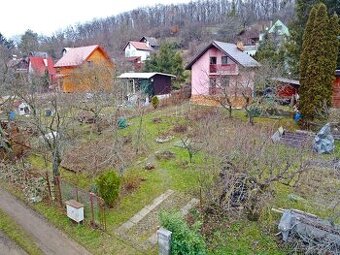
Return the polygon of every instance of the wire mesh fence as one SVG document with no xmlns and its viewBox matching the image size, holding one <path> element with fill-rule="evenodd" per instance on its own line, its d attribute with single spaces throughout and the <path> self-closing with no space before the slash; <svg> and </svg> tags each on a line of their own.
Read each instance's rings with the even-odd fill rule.
<svg viewBox="0 0 340 255">
<path fill-rule="evenodd" d="M 57 178 L 56 185 L 55 193 L 56 201 L 58 201 L 61 206 L 65 207 L 65 202 L 71 200 L 75 200 L 80 203 L 84 205 L 84 222 L 90 224 L 92 227 L 104 230 L 106 230 L 106 225 L 105 204 L 102 198 L 91 192 L 81 189 L 73 184 L 61 179 L 62 178 Z"/>
</svg>

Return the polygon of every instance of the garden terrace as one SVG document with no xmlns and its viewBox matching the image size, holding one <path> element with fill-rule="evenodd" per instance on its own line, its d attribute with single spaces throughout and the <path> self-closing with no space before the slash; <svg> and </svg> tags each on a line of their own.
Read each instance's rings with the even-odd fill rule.
<svg viewBox="0 0 340 255">
<path fill-rule="evenodd" d="M 214 146 L 227 144 L 239 138 L 234 136 L 239 132 L 251 133 L 256 138 L 270 139 L 270 135 L 274 129 L 284 126 L 292 130 L 297 128 L 292 119 L 285 117 L 278 119 L 255 117 L 255 128 L 247 123 L 246 113 L 241 110 L 234 110 L 232 120 L 224 109 L 195 106 L 186 103 L 182 104 L 163 106 L 156 109 L 149 108 L 142 112 L 132 109 L 119 113 L 127 119 L 128 128 L 114 130 L 112 126 L 104 128 L 100 134 L 92 130 L 92 124 L 75 122 L 72 128 L 75 135 L 71 137 L 70 146 L 65 147 L 64 155 L 72 155 L 70 163 L 77 163 L 73 166 L 66 164 L 68 156 L 63 158 L 65 165 L 74 171 L 60 168 L 61 179 L 85 191 L 92 191 L 98 174 L 110 170 L 116 170 L 121 176 L 121 190 L 120 195 L 113 208 L 107 208 L 106 213 L 107 231 L 94 230 L 87 224 L 78 226 L 71 224 L 62 211 L 56 205 L 43 202 L 31 205 L 34 209 L 42 214 L 55 225 L 95 254 L 157 254 L 157 248 L 151 245 L 146 249 L 139 249 L 150 237 L 159 223 L 158 212 L 162 210 L 181 209 L 193 198 L 199 199 L 202 182 L 202 177 L 212 183 L 218 178 L 222 166 L 221 157 L 226 150 Z M 234 218 L 228 214 L 221 218 L 213 215 L 209 218 L 203 217 L 204 221 L 202 229 L 211 254 L 227 254 L 231 253 L 246 254 L 286 254 L 287 247 L 278 246 L 276 237 L 278 216 L 270 213 L 270 207 L 295 208 L 314 213 L 322 217 L 331 217 L 335 193 L 340 188 L 339 179 L 327 168 L 316 166 L 308 172 L 304 172 L 300 178 L 303 182 L 296 186 L 278 182 L 272 185 L 272 191 L 275 196 L 270 198 L 270 203 L 264 206 L 258 222 L 251 222 L 243 216 Z M 175 193 L 158 206 L 138 224 L 128 231 L 138 244 L 133 243 L 116 233 L 117 229 L 158 197 L 171 188 Z M 34 170 L 42 173 L 51 172 L 51 162 L 43 160 L 45 156 L 37 151 L 24 160 L 29 162 Z M 187 217 L 189 223 L 203 218 L 199 207 L 190 211 Z M 282 154 L 295 155 L 301 151 L 278 144 L 277 145 Z M 101 151 L 106 155 L 118 154 L 96 168 L 95 159 L 102 163 Z M 162 143 L 155 142 L 158 137 L 174 136 L 172 140 Z M 7 185 L 2 181 L 5 186 L 24 199 L 20 189 Z M 190 147 L 178 146 L 184 139 L 192 148 L 192 162 L 189 157 Z M 106 109 L 102 117 L 110 119 L 115 109 Z M 172 152 L 173 157 L 167 158 L 155 156 L 166 151 Z M 294 193 L 304 198 L 301 200 L 291 200 L 289 195 Z M 310 152 L 300 153 L 305 159 L 315 156 Z M 251 138 L 244 146 L 251 148 L 253 141 Z M 149 230 L 142 227 L 149 224 L 153 226 Z M 339 143 L 335 154 L 339 155 Z M 203 147 L 208 142 L 214 145 Z M 153 166 L 146 170 L 146 165 Z M 264 172 L 265 177 L 270 173 Z M 117 160 L 118 155 L 121 159 Z"/>
</svg>

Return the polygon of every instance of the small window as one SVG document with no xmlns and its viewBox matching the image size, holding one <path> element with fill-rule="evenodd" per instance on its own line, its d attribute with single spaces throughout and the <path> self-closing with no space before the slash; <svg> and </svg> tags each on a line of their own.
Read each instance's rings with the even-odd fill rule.
<svg viewBox="0 0 340 255">
<path fill-rule="evenodd" d="M 221 59 L 221 64 L 223 65 L 227 65 L 228 63 L 228 57 L 226 56 L 222 56 Z"/>
<path fill-rule="evenodd" d="M 221 76 L 220 85 L 222 88 L 229 87 L 230 83 L 230 77 L 228 76 L 223 76 L 222 78 Z"/>
<path fill-rule="evenodd" d="M 215 57 L 210 57 L 210 64 L 213 65 L 217 64 L 217 58 Z"/>
<path fill-rule="evenodd" d="M 93 61 L 87 61 L 87 63 L 89 67 L 93 67 Z"/>
</svg>

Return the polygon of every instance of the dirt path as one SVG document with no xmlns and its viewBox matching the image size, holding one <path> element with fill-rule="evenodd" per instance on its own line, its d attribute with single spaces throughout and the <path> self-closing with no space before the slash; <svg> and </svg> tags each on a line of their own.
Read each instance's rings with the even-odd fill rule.
<svg viewBox="0 0 340 255">
<path fill-rule="evenodd" d="M 0 230 L 0 255 L 26 255 L 28 254 L 19 247 L 3 233 Z"/>
<path fill-rule="evenodd" d="M 30 234 L 40 248 L 45 254 L 52 255 L 91 255 L 88 251 L 74 241 L 68 238 L 67 236 L 57 229 L 49 224 L 45 219 L 19 201 L 14 197 L 4 190 L 0 189 L 0 208 L 4 210 L 8 214 L 26 231 Z"/>
</svg>

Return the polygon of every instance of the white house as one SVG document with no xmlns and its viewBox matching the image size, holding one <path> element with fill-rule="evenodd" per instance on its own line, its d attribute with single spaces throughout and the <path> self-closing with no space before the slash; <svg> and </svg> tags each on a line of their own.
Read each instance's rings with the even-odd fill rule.
<svg viewBox="0 0 340 255">
<path fill-rule="evenodd" d="M 290 33 L 288 28 L 281 20 L 277 20 L 272 26 L 266 29 L 266 31 L 260 34 L 260 41 L 263 41 L 266 34 L 274 36 L 279 38 L 283 40 L 284 38 L 290 36 Z"/>
<path fill-rule="evenodd" d="M 150 55 L 153 50 L 154 49 L 145 42 L 141 42 L 129 41 L 124 48 L 125 53 L 125 57 L 140 57 L 142 62 L 144 62 Z"/>
<path fill-rule="evenodd" d="M 280 36 L 290 36 L 289 30 L 287 26 L 280 20 L 277 20 L 273 25 L 268 31 L 269 34 L 275 33 Z"/>
</svg>

